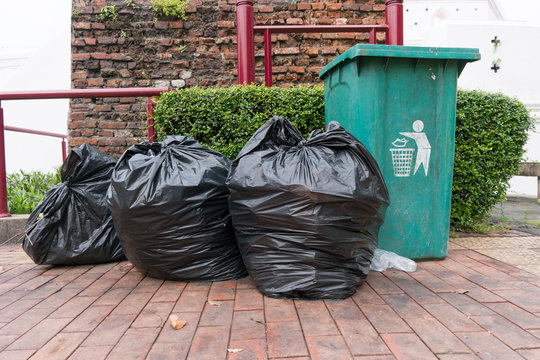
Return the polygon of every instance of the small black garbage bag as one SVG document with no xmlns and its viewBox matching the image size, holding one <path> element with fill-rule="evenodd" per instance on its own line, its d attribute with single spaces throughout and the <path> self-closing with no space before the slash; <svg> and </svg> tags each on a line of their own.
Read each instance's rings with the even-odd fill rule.
<svg viewBox="0 0 540 360">
<path fill-rule="evenodd" d="M 181 136 L 169 136 L 162 142 L 144 142 L 133 146 L 125 152 L 119 160 L 113 173 L 111 186 L 107 195 L 109 206 L 128 260 L 140 271 L 153 277 L 173 280 L 214 281 L 240 278 L 247 275 L 235 240 L 227 202 L 229 193 L 225 183 L 230 161 L 223 155 L 202 146 L 191 137 Z"/>
<path fill-rule="evenodd" d="M 72 150 L 61 169 L 61 183 L 49 190 L 31 214 L 25 227 L 26 234 L 23 240 L 23 248 L 36 264 L 70 265 L 75 264 L 92 264 L 119 261 L 125 258 L 118 236 L 114 228 L 111 214 L 106 203 L 106 192 L 110 184 L 110 178 L 115 164 L 114 160 L 88 144 L 84 144 L 77 148 Z"/>
<path fill-rule="evenodd" d="M 266 295 L 273 297 L 319 299 L 341 299 L 351 296 L 365 279 L 369 270 L 370 262 L 377 244 L 378 231 L 389 203 L 389 197 L 384 180 L 375 160 L 363 145 L 336 122 L 330 123 L 324 131 L 314 131 L 306 141 L 292 123 L 280 117 L 274 117 L 259 129 L 246 144 L 232 165 L 227 182 L 231 194 L 229 204 L 238 243 L 244 262 L 258 289 Z"/>
</svg>

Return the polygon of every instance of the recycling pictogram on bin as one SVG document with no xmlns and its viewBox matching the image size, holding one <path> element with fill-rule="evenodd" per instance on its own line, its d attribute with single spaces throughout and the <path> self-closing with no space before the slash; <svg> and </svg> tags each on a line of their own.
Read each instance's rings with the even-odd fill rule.
<svg viewBox="0 0 540 360">
<path fill-rule="evenodd" d="M 390 149 L 392 156 L 392 161 L 394 176 L 399 177 L 409 177 L 410 175 L 415 150 L 417 150 L 415 165 L 413 175 L 415 175 L 420 167 L 420 165 L 423 165 L 426 177 L 428 175 L 429 163 L 431 152 L 431 146 L 426 135 L 423 131 L 424 127 L 424 123 L 420 120 L 416 120 L 412 125 L 414 132 L 400 132 L 399 134 L 406 136 L 402 138 L 398 138 L 391 143 L 394 147 Z M 408 142 L 410 142 L 405 137 L 407 137 L 415 140 L 417 149 L 410 147 L 406 147 Z"/>
</svg>

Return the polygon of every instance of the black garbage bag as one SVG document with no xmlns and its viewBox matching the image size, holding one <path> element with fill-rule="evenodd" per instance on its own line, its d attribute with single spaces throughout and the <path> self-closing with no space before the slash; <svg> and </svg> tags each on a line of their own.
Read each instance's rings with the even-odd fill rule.
<svg viewBox="0 0 540 360">
<path fill-rule="evenodd" d="M 389 196 L 379 168 L 375 160 L 363 145 L 336 122 L 330 123 L 324 131 L 313 131 L 308 140 L 304 140 L 292 123 L 280 117 L 274 117 L 259 129 L 246 144 L 232 165 L 227 182 L 231 194 L 229 205 L 239 247 L 245 264 L 257 287 L 263 294 L 273 297 L 317 299 L 341 299 L 351 296 L 366 278 L 370 266 L 370 261 L 377 246 L 378 231 L 389 203 Z"/>
<path fill-rule="evenodd" d="M 107 196 L 112 215 L 128 260 L 140 271 L 156 278 L 189 281 L 214 281 L 236 279 L 247 275 L 235 240 L 227 202 L 229 193 L 225 183 L 230 161 L 223 155 L 202 146 L 191 137 L 181 136 L 169 136 L 162 142 L 144 142 L 133 146 L 124 153 L 115 167 Z"/>
<path fill-rule="evenodd" d="M 49 190 L 31 214 L 25 227 L 26 234 L 23 240 L 23 248 L 36 264 L 70 265 L 75 264 L 93 264 L 124 260 L 125 258 L 119 239 L 113 225 L 111 214 L 106 203 L 106 192 L 110 184 L 110 178 L 115 164 L 114 160 L 88 144 L 84 144 L 77 148 L 72 150 L 61 168 L 61 183 Z"/>
</svg>

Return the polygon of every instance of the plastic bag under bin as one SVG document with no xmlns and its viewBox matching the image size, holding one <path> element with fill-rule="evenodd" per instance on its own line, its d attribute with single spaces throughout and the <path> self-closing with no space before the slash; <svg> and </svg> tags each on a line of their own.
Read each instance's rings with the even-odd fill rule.
<svg viewBox="0 0 540 360">
<path fill-rule="evenodd" d="M 233 163 L 227 182 L 231 194 L 229 204 L 237 239 L 245 264 L 257 287 L 263 294 L 274 297 L 320 299 L 341 299 L 351 296 L 365 279 L 369 270 L 370 262 L 377 244 L 378 231 L 389 203 L 388 192 L 376 162 L 363 145 L 336 122 L 329 124 L 325 131 L 314 131 L 306 141 L 290 121 L 276 116 L 260 128 L 247 143 Z"/>
<path fill-rule="evenodd" d="M 113 172 L 112 183 L 107 195 L 109 204 L 126 256 L 138 270 L 153 277 L 173 280 L 214 281 L 240 278 L 247 274 L 236 244 L 227 203 L 229 193 L 225 184 L 230 162 L 225 156 L 202 146 L 188 136 L 169 136 L 162 142 L 144 142 L 133 146 L 123 154 Z"/>
<path fill-rule="evenodd" d="M 115 161 L 90 145 L 84 144 L 77 148 L 72 150 L 61 169 L 61 176 L 62 182 L 49 190 L 31 214 L 25 227 L 26 234 L 23 240 L 23 248 L 36 264 L 70 265 L 75 264 L 91 264 L 117 261 L 125 259 L 118 237 L 113 225 L 111 214 L 107 206 L 105 194 L 110 184 L 110 179 Z"/>
</svg>

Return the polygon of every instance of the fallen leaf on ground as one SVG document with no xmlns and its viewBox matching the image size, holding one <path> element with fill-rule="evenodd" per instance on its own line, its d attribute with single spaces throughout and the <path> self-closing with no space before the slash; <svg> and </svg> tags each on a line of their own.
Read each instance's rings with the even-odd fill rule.
<svg viewBox="0 0 540 360">
<path fill-rule="evenodd" d="M 228 349 L 228 352 L 231 353 L 235 353 L 243 351 L 243 349 Z"/>
<path fill-rule="evenodd" d="M 222 305 L 222 302 L 218 301 L 210 300 L 208 300 L 208 303 L 212 306 L 218 306 Z"/>
<path fill-rule="evenodd" d="M 461 289 L 457 289 L 455 292 L 459 294 L 464 294 L 469 292 L 469 290 Z"/>
<path fill-rule="evenodd" d="M 179 320 L 178 315 L 173 314 L 169 316 L 169 322 L 172 328 L 176 330 L 183 328 L 185 326 L 186 322 L 185 320 Z"/>
</svg>

